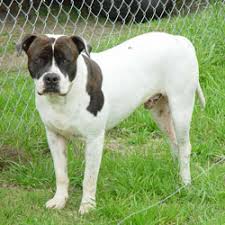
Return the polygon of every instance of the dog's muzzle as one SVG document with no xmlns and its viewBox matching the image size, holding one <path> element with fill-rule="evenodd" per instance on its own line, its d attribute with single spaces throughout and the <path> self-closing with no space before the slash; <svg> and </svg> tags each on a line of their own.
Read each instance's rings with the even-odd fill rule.
<svg viewBox="0 0 225 225">
<path fill-rule="evenodd" d="M 43 77 L 44 85 L 44 93 L 59 93 L 59 83 L 60 79 L 59 75 L 58 75 L 55 73 L 48 73 Z"/>
</svg>

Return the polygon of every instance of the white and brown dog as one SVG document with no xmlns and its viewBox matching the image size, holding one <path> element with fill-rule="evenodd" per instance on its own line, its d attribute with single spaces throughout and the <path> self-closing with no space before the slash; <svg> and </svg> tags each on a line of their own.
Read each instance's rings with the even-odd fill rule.
<svg viewBox="0 0 225 225">
<path fill-rule="evenodd" d="M 79 213 L 85 213 L 95 206 L 96 186 L 102 155 L 105 131 L 116 126 L 120 122 L 131 114 L 136 108 L 142 104 L 151 111 L 153 117 L 159 126 L 169 137 L 173 155 L 177 156 L 179 160 L 181 178 L 184 184 L 191 184 L 190 165 L 190 159 L 191 147 L 189 135 L 190 126 L 196 91 L 200 99 L 201 105 L 205 105 L 204 97 L 199 82 L 198 64 L 194 47 L 185 37 L 175 36 L 164 33 L 148 33 L 136 37 L 108 50 L 98 53 L 89 53 L 88 47 L 85 41 L 78 36 L 52 35 L 27 35 L 17 47 L 19 51 L 24 50 L 28 57 L 28 67 L 36 87 L 36 105 L 46 129 L 47 137 L 54 163 L 56 178 L 56 192 L 53 198 L 46 203 L 47 208 L 63 208 L 68 198 L 68 188 L 69 180 L 67 174 L 66 141 L 69 137 L 79 136 L 85 139 L 86 143 L 85 159 L 86 163 L 83 185 L 83 194 Z"/>
</svg>

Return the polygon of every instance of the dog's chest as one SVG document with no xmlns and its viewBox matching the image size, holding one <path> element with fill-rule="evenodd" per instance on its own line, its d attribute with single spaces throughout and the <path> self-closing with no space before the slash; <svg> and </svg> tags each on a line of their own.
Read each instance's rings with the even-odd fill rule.
<svg viewBox="0 0 225 225">
<path fill-rule="evenodd" d="M 50 116 L 46 118 L 46 124 L 49 128 L 53 130 L 57 133 L 61 134 L 61 135 L 69 138 L 73 136 L 81 136 L 81 134 L 79 130 L 77 125 L 76 125 L 72 122 L 70 117 L 69 116 L 62 113 L 55 113 L 51 114 L 51 118 Z"/>
<path fill-rule="evenodd" d="M 76 112 L 75 110 L 72 112 L 68 109 L 62 107 L 61 109 L 53 109 L 55 108 L 48 109 L 46 113 L 44 113 L 44 117 L 43 119 L 46 126 L 57 133 L 58 133 L 68 138 L 75 136 L 82 136 L 82 129 L 81 129 L 79 120 L 75 119 L 76 115 L 75 117 L 76 114 L 78 119 L 80 116 L 80 112 Z"/>
<path fill-rule="evenodd" d="M 43 101 L 35 103 L 37 104 L 37 108 L 40 114 L 42 120 L 47 128 L 65 137 L 70 138 L 76 136 L 84 136 L 85 131 L 84 129 L 84 125 L 87 119 L 86 120 L 87 115 L 85 113 L 83 109 L 84 106 L 80 106 L 78 107 L 66 104 L 50 104 L 44 101 Z"/>
<path fill-rule="evenodd" d="M 45 124 L 46 128 L 67 138 L 77 137 L 86 139 L 88 136 L 92 136 L 96 134 L 103 129 L 104 129 L 105 125 L 106 117 L 106 113 L 102 112 L 103 111 L 99 112 L 97 116 L 95 116 L 87 110 L 90 100 L 89 96 L 81 97 L 77 98 L 71 95 L 71 97 L 67 99 L 67 102 L 63 97 L 61 102 L 50 102 L 45 98 L 40 97 L 36 97 L 36 106 L 38 110 L 42 120 Z"/>
</svg>

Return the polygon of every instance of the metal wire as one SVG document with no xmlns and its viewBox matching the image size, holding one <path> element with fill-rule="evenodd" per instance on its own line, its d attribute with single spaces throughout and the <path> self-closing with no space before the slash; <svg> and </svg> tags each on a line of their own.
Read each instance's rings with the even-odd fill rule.
<svg viewBox="0 0 225 225">
<path fill-rule="evenodd" d="M 162 22 L 167 25 L 171 33 L 178 34 L 192 29 L 192 24 L 200 12 L 221 1 L 217 0 L 212 1 L 208 0 L 116 0 L 54 0 L 0 0 L 0 94 L 1 98 L 0 113 L 0 121 L 4 121 L 4 126 L 2 125 L 1 129 L 11 133 L 22 130 L 26 131 L 28 136 L 34 127 L 30 126 L 36 116 L 33 105 L 33 87 L 30 80 L 25 77 L 29 75 L 26 68 L 26 57 L 17 57 L 15 51 L 15 45 L 26 33 L 58 33 L 71 35 L 75 33 L 83 37 L 90 43 L 94 45 L 94 50 L 99 51 L 107 48 L 118 43 L 120 39 L 127 39 L 132 36 L 143 33 L 143 25 L 146 31 L 157 30 L 164 31 L 166 25 L 162 26 Z M 202 38 L 205 35 L 211 35 L 207 32 L 208 18 L 202 18 L 201 25 L 205 27 L 205 32 L 199 35 L 198 29 L 194 32 Z M 220 8 L 220 13 L 224 13 L 225 6 Z M 183 16 L 183 24 L 177 22 Z M 192 23 L 186 22 L 190 15 Z"/>
</svg>

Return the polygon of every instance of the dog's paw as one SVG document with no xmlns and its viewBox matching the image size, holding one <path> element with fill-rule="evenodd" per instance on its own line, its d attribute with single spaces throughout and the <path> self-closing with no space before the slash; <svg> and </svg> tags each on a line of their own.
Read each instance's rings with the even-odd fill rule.
<svg viewBox="0 0 225 225">
<path fill-rule="evenodd" d="M 191 185 L 191 178 L 183 180 L 183 183 L 186 187 L 190 187 Z"/>
<path fill-rule="evenodd" d="M 92 201 L 92 202 L 81 203 L 79 210 L 79 213 L 82 215 L 87 213 L 94 209 L 95 209 L 96 205 L 96 203 Z"/>
<path fill-rule="evenodd" d="M 53 197 L 53 198 L 48 201 L 47 200 L 46 207 L 47 208 L 61 209 L 64 208 L 68 197 L 56 196 Z"/>
</svg>

